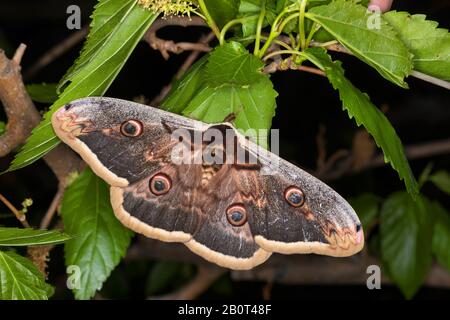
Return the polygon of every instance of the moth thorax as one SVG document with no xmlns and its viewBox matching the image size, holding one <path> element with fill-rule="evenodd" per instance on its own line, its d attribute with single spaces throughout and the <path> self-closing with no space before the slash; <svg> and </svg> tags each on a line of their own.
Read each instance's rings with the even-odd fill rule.
<svg viewBox="0 0 450 320">
<path fill-rule="evenodd" d="M 214 175 L 220 170 L 221 166 L 222 165 L 214 164 L 212 165 L 202 165 L 202 175 L 201 184 L 203 187 L 207 185 Z"/>
</svg>

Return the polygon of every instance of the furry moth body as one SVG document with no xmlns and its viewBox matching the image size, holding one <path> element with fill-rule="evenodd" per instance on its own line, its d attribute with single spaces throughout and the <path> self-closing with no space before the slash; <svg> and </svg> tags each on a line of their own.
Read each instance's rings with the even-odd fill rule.
<svg viewBox="0 0 450 320">
<path fill-rule="evenodd" d="M 269 152 L 262 156 L 258 155 L 254 165 L 203 163 L 198 164 L 174 163 L 171 158 L 174 143 L 171 133 L 179 128 L 204 135 L 211 129 L 233 129 L 237 148 L 250 155 L 256 154 L 257 146 L 241 135 L 228 123 L 210 125 L 147 106 L 123 100 L 99 97 L 93 97 L 76 100 L 59 109 L 52 115 L 52 125 L 59 138 L 73 149 L 87 162 L 94 172 L 111 186 L 111 201 L 116 217 L 127 227 L 148 237 L 169 242 L 182 242 L 190 249 L 207 260 L 231 269 L 250 269 L 266 261 L 273 252 L 288 254 L 301 253 L 313 253 L 334 256 L 348 256 L 359 252 L 363 247 L 364 239 L 360 221 L 350 205 L 338 194 L 325 184 L 304 171 Z M 198 147 L 202 149 L 204 145 L 194 146 L 196 142 L 187 140 L 190 148 Z M 261 173 L 268 169 L 272 171 L 269 176 Z M 227 148 L 224 143 L 222 150 Z"/>
</svg>

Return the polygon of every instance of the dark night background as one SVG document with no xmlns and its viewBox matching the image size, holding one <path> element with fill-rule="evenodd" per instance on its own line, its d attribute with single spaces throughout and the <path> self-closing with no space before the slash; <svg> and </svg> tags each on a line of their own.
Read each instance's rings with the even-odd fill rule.
<svg viewBox="0 0 450 320">
<path fill-rule="evenodd" d="M 309 73 L 290 71 L 271 75 L 278 94 L 276 114 L 272 128 L 279 128 L 281 136 L 280 151 L 282 157 L 304 168 L 314 168 L 317 155 L 316 136 L 321 124 L 325 126 L 329 155 L 339 149 L 350 147 L 357 126 L 342 110 L 338 95 L 330 86 L 327 79 Z M 407 79 L 411 89 L 406 90 L 387 82 L 373 69 L 355 58 L 333 53 L 334 58 L 342 60 L 348 77 L 356 87 L 369 94 L 375 105 L 388 107 L 387 115 L 405 146 L 450 137 L 450 120 L 449 91 L 414 78 Z M 1 0 L 0 5 L 0 45 L 10 57 L 21 42 L 28 46 L 21 64 L 24 71 L 49 49 L 74 32 L 66 28 L 66 7 L 71 4 L 77 4 L 82 8 L 82 25 L 87 24 L 95 1 L 48 1 L 21 1 Z M 168 61 L 164 60 L 159 52 L 152 50 L 147 43 L 141 42 L 105 95 L 130 100 L 143 94 L 149 101 L 157 95 L 162 87 L 170 82 L 187 54 L 172 55 Z M 24 169 L 0 177 L 0 193 L 5 194 L 13 203 L 18 204 L 25 198 L 30 197 L 35 201 L 28 215 L 31 224 L 37 224 L 56 191 L 57 181 L 44 163 L 40 161 Z M 346 198 L 368 191 L 383 196 L 404 188 L 395 171 L 389 165 L 332 181 L 330 185 Z M 402 297 L 399 290 L 392 286 L 383 286 L 382 290 L 369 291 L 365 286 L 299 286 L 273 285 L 272 298 L 311 298 L 324 296 L 381 299 Z M 121 263 L 105 286 L 110 297 L 143 299 L 149 261 L 130 263 Z M 449 29 L 450 2 L 445 0 L 413 1 L 396 0 L 393 9 L 426 14 L 428 18 L 439 22 L 441 27 Z M 264 283 L 254 282 L 233 282 L 226 276 L 201 297 L 247 297 L 261 298 Z M 81 48 L 80 44 L 30 78 L 27 83 L 58 82 L 77 57 Z M 201 33 L 207 33 L 207 28 L 194 27 L 187 29 L 171 27 L 163 30 L 158 34 L 163 38 L 176 40 L 195 41 Z M 416 178 L 431 160 L 435 169 L 450 169 L 450 154 L 410 161 Z M 64 281 L 63 251 L 60 245 L 51 255 L 50 282 L 54 284 Z M 415 298 L 450 298 L 450 290 L 422 288 Z M 431 184 L 427 184 L 424 190 L 430 198 L 439 200 L 449 209 L 450 201 Z M 13 157 L 0 158 L 0 171 L 5 170 Z M 183 282 L 192 272 L 191 267 L 185 266 L 184 274 L 177 281 Z M 57 291 L 56 298 L 70 298 L 70 293 Z M 0 119 L 5 121 L 5 115 L 0 107 Z M 8 219 L 8 226 L 18 224 L 12 219 Z M 49 105 L 41 104 L 41 111 Z M 0 207 L 0 213 L 5 211 L 5 207 Z"/>
</svg>

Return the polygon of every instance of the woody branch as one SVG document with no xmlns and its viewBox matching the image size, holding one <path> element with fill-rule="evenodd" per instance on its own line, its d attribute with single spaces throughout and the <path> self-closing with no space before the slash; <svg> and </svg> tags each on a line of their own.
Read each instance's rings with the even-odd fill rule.
<svg viewBox="0 0 450 320">
<path fill-rule="evenodd" d="M 5 156 L 24 143 L 30 134 L 33 128 L 40 122 L 41 118 L 39 113 L 27 92 L 22 79 L 20 62 L 26 47 L 24 44 L 20 45 L 12 59 L 8 59 L 3 50 L 0 50 L 0 99 L 2 103 L 8 119 L 6 127 L 6 132 L 0 136 L 0 157 Z M 66 184 L 66 178 L 70 172 L 77 171 L 81 166 L 81 161 L 77 155 L 66 146 L 61 144 L 45 156 L 44 159 L 54 173 L 63 188 Z"/>
</svg>

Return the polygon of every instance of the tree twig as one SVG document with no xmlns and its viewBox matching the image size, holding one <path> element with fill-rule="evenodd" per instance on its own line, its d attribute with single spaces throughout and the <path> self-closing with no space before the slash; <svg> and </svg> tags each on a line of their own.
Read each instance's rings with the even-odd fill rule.
<svg viewBox="0 0 450 320">
<path fill-rule="evenodd" d="M 310 46 L 315 47 L 323 47 L 329 50 L 337 52 L 341 52 L 347 54 L 352 55 L 351 51 L 350 51 L 339 43 L 332 43 L 324 46 L 324 43 L 317 42 L 315 41 L 311 41 L 310 44 Z"/>
<path fill-rule="evenodd" d="M 319 127 L 319 130 L 316 136 L 316 140 L 318 156 L 317 157 L 316 164 L 317 172 L 321 172 L 324 171 L 324 168 L 326 160 L 327 153 L 326 146 L 326 140 L 325 138 L 326 128 L 322 123 Z"/>
<path fill-rule="evenodd" d="M 50 224 L 52 219 L 57 211 L 57 209 L 60 203 L 64 193 L 64 187 L 63 185 L 59 185 L 58 189 L 46 213 L 42 219 L 40 225 L 40 229 L 47 229 Z"/>
<path fill-rule="evenodd" d="M 179 80 L 190 67 L 197 59 L 201 52 L 202 51 L 192 51 L 183 63 L 175 75 L 172 81 L 167 85 L 162 88 L 160 92 L 150 103 L 151 106 L 159 106 L 160 102 L 165 98 L 172 88 L 172 84 L 174 80 Z M 214 33 L 210 32 L 205 36 L 201 36 L 198 42 L 204 45 L 206 45 L 215 38 Z"/>
<path fill-rule="evenodd" d="M 0 136 L 0 157 L 5 156 L 25 141 L 33 128 L 40 122 L 40 116 L 29 96 L 22 81 L 20 72 L 21 68 L 19 64 L 23 55 L 25 49 L 25 45 L 20 45 L 16 52 L 13 59 L 9 60 L 6 56 L 3 50 L 0 49 L 0 100 L 2 101 L 4 109 L 8 119 L 6 127 L 6 132 Z"/>
<path fill-rule="evenodd" d="M 431 76 L 415 70 L 413 70 L 410 74 L 410 76 L 417 78 L 435 85 L 446 89 L 450 89 L 450 82 Z M 353 55 L 349 50 L 340 44 L 338 43 L 334 43 L 336 44 L 331 44 L 324 47 L 332 51 L 345 53 L 346 54 Z M 310 46 L 322 46 L 322 44 L 317 42 L 312 41 Z"/>
<path fill-rule="evenodd" d="M 312 67 L 300 65 L 298 65 L 292 61 L 292 58 L 285 58 L 287 59 L 273 61 L 264 68 L 263 72 L 266 73 L 273 73 L 277 71 L 294 70 L 302 71 L 311 73 L 322 76 L 326 76 L 325 72 L 319 69 Z"/>
<path fill-rule="evenodd" d="M 361 164 L 357 167 L 354 166 L 353 155 L 350 154 L 334 166 L 323 172 L 315 172 L 318 178 L 329 181 L 337 179 L 345 175 L 355 174 L 367 169 L 386 165 L 384 159 L 384 155 L 380 153 L 368 161 L 364 164 Z M 406 157 L 411 160 L 445 154 L 450 154 L 450 139 L 434 141 L 421 144 L 406 146 L 405 151 Z"/>
<path fill-rule="evenodd" d="M 417 71 L 415 70 L 413 70 L 410 75 L 417 78 L 422 80 L 444 88 L 450 90 L 450 82 L 437 78 L 431 76 Z"/>
<path fill-rule="evenodd" d="M 71 149 L 66 145 L 61 142 L 58 146 L 44 156 L 43 158 L 46 163 L 50 168 L 57 178 L 60 184 L 65 188 L 67 185 L 67 177 L 72 173 L 76 172 L 80 172 L 86 167 L 86 163 Z"/>
<path fill-rule="evenodd" d="M 26 215 L 22 212 L 15 208 L 15 206 L 1 194 L 0 195 L 0 201 L 4 203 L 13 213 L 19 221 L 25 228 L 29 228 L 30 226 L 26 219 Z"/>
<path fill-rule="evenodd" d="M 270 259 L 263 264 L 249 271 L 231 271 L 231 277 L 237 281 L 262 281 L 287 284 L 321 284 L 325 285 L 348 284 L 365 285 L 368 275 L 366 271 L 369 265 L 382 265 L 378 259 L 362 253 L 355 256 L 344 258 L 338 258 L 314 255 L 285 255 L 273 254 Z M 180 243 L 166 243 L 139 236 L 138 241 L 131 246 L 126 257 L 128 261 L 144 259 L 154 259 L 190 263 L 198 266 L 211 267 L 210 263 L 193 253 Z M 450 288 L 450 274 L 444 269 L 437 265 L 433 265 L 424 284 L 433 287 Z M 382 283 L 390 283 L 389 279 L 383 276 L 384 272 L 382 268 Z"/>
<path fill-rule="evenodd" d="M 204 20 L 199 17 L 193 17 L 191 18 L 182 16 L 184 17 L 159 18 L 156 22 L 155 21 L 146 33 L 143 38 L 154 50 L 159 50 L 166 60 L 170 57 L 169 53 L 179 54 L 185 51 L 196 51 L 207 52 L 211 50 L 211 48 L 205 44 L 199 42 L 195 43 L 183 42 L 176 43 L 171 40 L 165 40 L 157 37 L 156 32 L 162 28 L 169 26 L 180 26 L 184 27 L 193 26 L 207 26 L 204 21 Z"/>
<path fill-rule="evenodd" d="M 15 53 L 12 59 L 12 61 L 15 65 L 19 66 L 21 63 L 21 61 L 26 49 L 26 45 L 22 43 L 21 43 L 18 48 L 17 48 Z"/>
<path fill-rule="evenodd" d="M 79 30 L 78 30 L 43 54 L 42 56 L 38 58 L 36 62 L 28 69 L 24 73 L 23 77 L 27 80 L 32 77 L 49 64 L 61 56 L 79 43 L 85 38 L 88 33 L 89 27 L 86 25 Z"/>
<path fill-rule="evenodd" d="M 184 286 L 176 291 L 165 295 L 148 297 L 148 299 L 153 300 L 157 299 L 160 300 L 190 300 L 194 299 L 198 297 L 203 293 L 222 275 L 226 272 L 224 269 L 212 265 L 208 267 L 203 266 L 199 266 L 195 277 Z"/>
<path fill-rule="evenodd" d="M 202 51 L 196 50 L 192 52 L 191 52 L 177 72 L 175 76 L 176 80 L 180 79 L 184 74 L 197 59 Z M 215 39 L 215 36 L 213 32 L 211 32 L 206 35 L 202 35 L 199 40 L 198 43 L 200 43 L 204 45 L 206 45 L 214 39 Z"/>
</svg>

